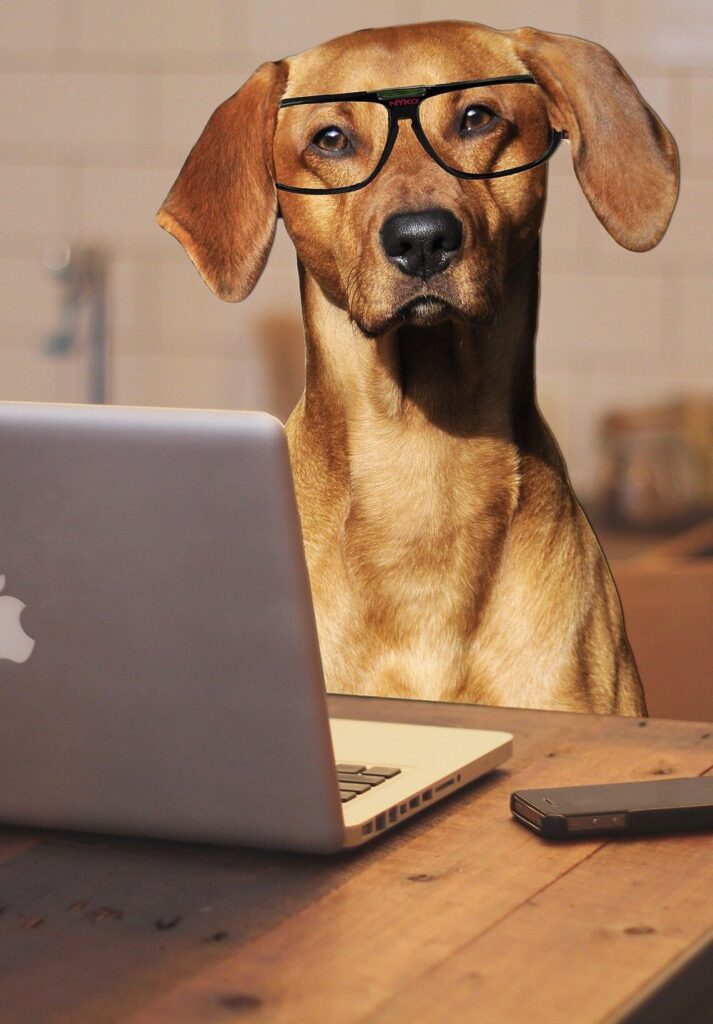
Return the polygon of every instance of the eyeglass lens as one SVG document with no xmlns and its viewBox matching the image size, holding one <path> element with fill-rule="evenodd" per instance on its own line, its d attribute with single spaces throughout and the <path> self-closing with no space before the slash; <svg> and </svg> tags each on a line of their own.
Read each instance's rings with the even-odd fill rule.
<svg viewBox="0 0 713 1024">
<path fill-rule="evenodd" d="M 471 87 L 431 96 L 419 103 L 418 116 L 426 139 L 443 163 L 454 170 L 472 174 L 487 174 L 516 170 L 540 159 L 547 151 L 550 140 L 550 129 L 545 112 L 532 87 L 523 83 Z M 276 176 L 278 183 L 294 187 L 332 189 L 360 184 L 371 176 L 384 152 L 389 131 L 389 111 L 382 103 L 337 101 L 329 103 L 296 105 L 279 109 L 274 148 Z"/>
</svg>

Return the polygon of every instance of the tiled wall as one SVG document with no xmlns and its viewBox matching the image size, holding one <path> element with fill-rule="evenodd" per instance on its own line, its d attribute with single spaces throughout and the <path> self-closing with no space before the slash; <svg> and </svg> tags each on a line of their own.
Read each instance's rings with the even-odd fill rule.
<svg viewBox="0 0 713 1024">
<path fill-rule="evenodd" d="M 64 356 L 47 354 L 47 338 L 61 326 L 61 290 L 42 264 L 43 251 L 60 240 L 103 246 L 111 255 L 111 401 L 123 403 L 265 408 L 285 418 L 301 391 L 303 357 L 298 285 L 293 250 L 281 224 L 268 267 L 252 295 L 241 305 L 222 304 L 206 288 L 176 242 L 156 226 L 153 216 L 210 113 L 265 59 L 277 59 L 354 28 L 441 18 L 476 20 L 502 29 L 524 24 L 592 39 L 610 48 L 678 139 L 684 182 L 672 225 L 660 247 L 647 255 L 620 250 L 599 224 L 577 186 L 565 146 L 553 160 L 544 237 L 543 285 L 537 360 L 540 403 L 564 450 L 576 489 L 584 499 L 595 489 L 597 416 L 612 405 L 635 405 L 687 391 L 713 392 L 711 325 L 713 318 L 713 10 L 709 0 L 556 0 L 488 0 L 479 4 L 462 0 L 362 1 L 357 7 L 316 0 L 309 3 L 167 0 L 2 0 L 0 18 L 0 399 L 80 401 L 86 397 L 86 355 L 75 350 Z"/>
</svg>

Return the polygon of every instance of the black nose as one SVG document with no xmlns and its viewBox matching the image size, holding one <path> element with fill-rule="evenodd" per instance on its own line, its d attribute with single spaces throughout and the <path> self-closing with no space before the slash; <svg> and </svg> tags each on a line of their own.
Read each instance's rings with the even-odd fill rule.
<svg viewBox="0 0 713 1024">
<path fill-rule="evenodd" d="M 425 280 L 447 268 L 462 245 L 462 224 L 452 213 L 444 209 L 419 211 L 392 215 L 381 228 L 380 237 L 383 250 L 391 262 L 407 275 L 421 277 Z"/>
</svg>

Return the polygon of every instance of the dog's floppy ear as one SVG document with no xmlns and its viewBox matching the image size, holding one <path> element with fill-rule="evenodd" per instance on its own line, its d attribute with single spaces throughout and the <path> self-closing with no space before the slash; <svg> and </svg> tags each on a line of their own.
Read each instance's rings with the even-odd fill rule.
<svg viewBox="0 0 713 1024">
<path fill-rule="evenodd" d="M 530 28 L 521 28 L 511 33 L 517 54 L 545 94 L 552 127 L 565 130 L 569 138 L 576 175 L 596 215 L 614 239 L 627 249 L 643 252 L 657 245 L 666 230 L 677 199 L 679 184 L 678 152 L 672 136 L 641 96 L 633 82 L 609 52 L 599 45 L 574 37 L 543 32 Z"/>
<path fill-rule="evenodd" d="M 250 293 L 263 270 L 274 239 L 278 209 L 276 193 L 271 174 L 272 142 L 279 101 L 287 78 L 287 65 L 281 62 L 264 62 L 238 91 L 217 108 L 190 153 L 157 216 L 158 223 L 179 240 L 207 284 L 219 297 L 228 301 L 240 301 Z"/>
</svg>

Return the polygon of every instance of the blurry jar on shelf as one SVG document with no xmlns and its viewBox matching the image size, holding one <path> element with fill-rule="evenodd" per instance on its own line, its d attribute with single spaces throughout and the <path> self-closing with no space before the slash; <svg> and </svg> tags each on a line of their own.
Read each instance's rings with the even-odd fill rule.
<svg viewBox="0 0 713 1024">
<path fill-rule="evenodd" d="M 695 443 L 690 436 L 689 422 L 691 418 L 686 401 L 681 401 L 656 408 L 613 413 L 603 419 L 601 433 L 600 480 L 600 500 L 604 514 L 610 523 L 644 529 L 663 529 L 686 525 L 706 513 L 709 502 L 710 482 L 707 477 L 710 460 L 706 461 L 700 448 L 700 409 L 697 405 L 695 420 L 699 435 Z M 703 435 L 703 447 L 710 449 L 713 440 Z"/>
</svg>

